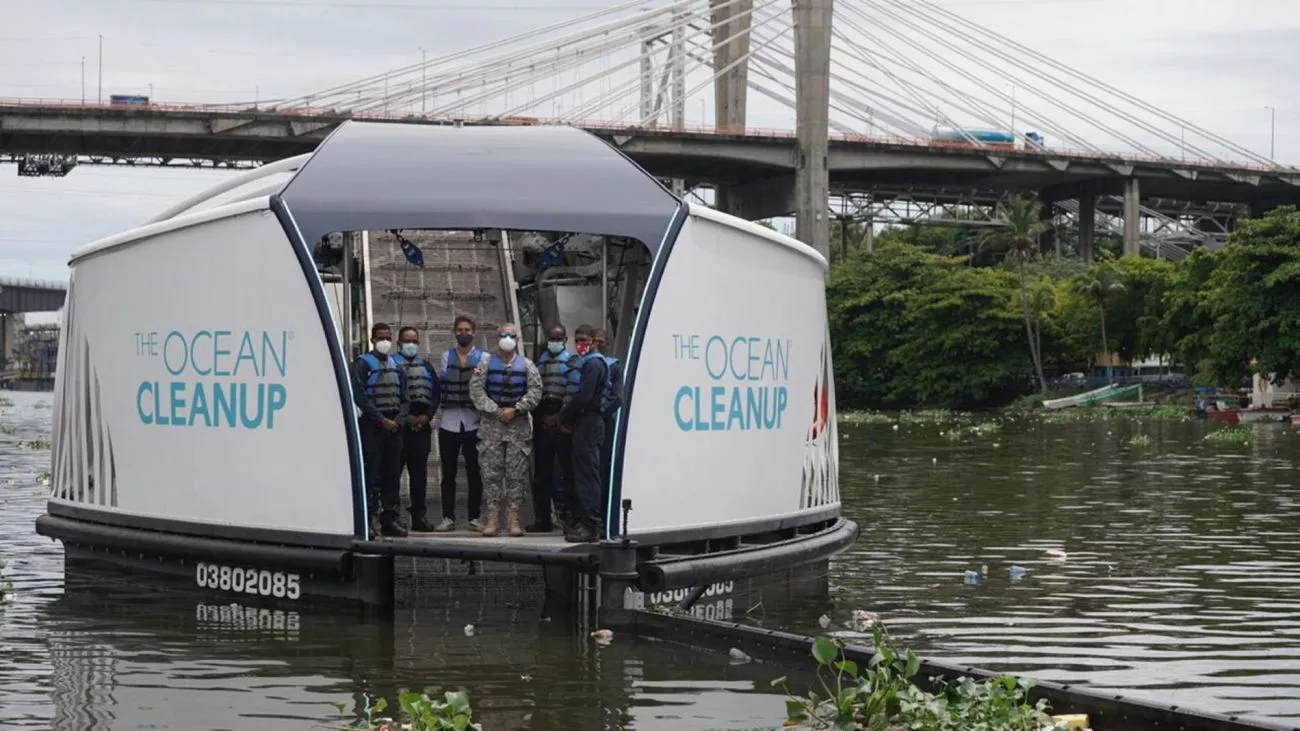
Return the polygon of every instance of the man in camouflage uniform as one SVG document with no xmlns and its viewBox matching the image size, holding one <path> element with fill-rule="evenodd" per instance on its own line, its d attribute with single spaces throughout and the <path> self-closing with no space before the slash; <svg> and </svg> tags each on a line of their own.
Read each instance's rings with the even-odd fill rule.
<svg viewBox="0 0 1300 731">
<path fill-rule="evenodd" d="M 499 534 L 501 506 L 507 510 L 507 527 L 511 536 L 524 536 L 521 520 L 522 501 L 529 488 L 530 467 L 533 435 L 531 413 L 539 404 L 542 394 L 542 378 L 534 364 L 516 350 L 520 341 L 517 327 L 507 323 L 499 329 L 498 352 L 482 360 L 471 377 L 469 389 L 471 400 L 481 415 L 478 438 L 487 507 L 482 535 L 490 537 Z"/>
</svg>

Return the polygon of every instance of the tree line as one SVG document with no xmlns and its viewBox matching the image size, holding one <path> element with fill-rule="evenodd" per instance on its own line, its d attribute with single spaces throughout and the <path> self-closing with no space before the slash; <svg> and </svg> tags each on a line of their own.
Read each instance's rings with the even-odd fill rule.
<svg viewBox="0 0 1300 731">
<path fill-rule="evenodd" d="M 834 261 L 827 284 L 828 315 L 835 362 L 837 398 L 842 408 L 989 408 L 1034 391 L 1046 391 L 1051 375 L 1088 370 L 1100 353 L 1113 353 L 1127 361 L 1169 355 L 1197 385 L 1237 387 L 1254 372 L 1280 379 L 1300 375 L 1300 213 L 1293 207 L 1276 209 L 1259 218 L 1240 221 L 1223 251 L 1198 248 L 1184 261 L 1117 256 L 1119 241 L 1099 236 L 1097 261 L 1087 264 L 1070 255 L 1070 232 L 1053 230 L 1039 219 L 1039 202 L 1013 198 L 998 207 L 999 227 L 988 228 L 915 225 L 878 232 L 869 252 L 860 225 L 835 221 L 831 237 Z"/>
</svg>

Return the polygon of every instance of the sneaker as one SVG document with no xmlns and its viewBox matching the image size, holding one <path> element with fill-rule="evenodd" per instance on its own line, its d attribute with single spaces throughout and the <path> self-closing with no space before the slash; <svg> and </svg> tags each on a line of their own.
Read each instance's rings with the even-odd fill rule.
<svg viewBox="0 0 1300 731">
<path fill-rule="evenodd" d="M 396 520 L 391 521 L 384 521 L 381 526 L 381 535 L 388 537 L 407 537 L 408 533 Z"/>
<path fill-rule="evenodd" d="M 435 531 L 435 527 L 424 517 L 420 517 L 416 518 L 412 518 L 410 531 L 417 532 L 426 533 Z"/>
<path fill-rule="evenodd" d="M 569 543 L 593 543 L 597 541 L 596 533 L 589 525 L 581 524 L 570 530 L 566 530 L 564 536 L 564 540 Z"/>
<path fill-rule="evenodd" d="M 485 526 L 480 519 L 477 518 L 470 520 L 468 524 L 470 529 L 476 532 L 482 532 Z"/>
<path fill-rule="evenodd" d="M 455 522 L 453 518 L 444 517 L 434 529 L 437 532 L 450 532 L 455 530 Z"/>
</svg>

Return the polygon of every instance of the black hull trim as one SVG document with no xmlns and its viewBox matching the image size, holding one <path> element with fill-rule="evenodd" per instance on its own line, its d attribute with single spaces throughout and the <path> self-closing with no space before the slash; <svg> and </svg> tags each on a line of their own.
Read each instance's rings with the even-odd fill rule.
<svg viewBox="0 0 1300 731">
<path fill-rule="evenodd" d="M 720 580 L 752 577 L 771 573 L 795 566 L 827 559 L 850 546 L 857 539 L 859 528 L 855 522 L 840 518 L 820 531 L 770 543 L 747 545 L 731 550 L 700 555 L 658 559 L 645 562 L 637 567 L 638 587 L 643 591 L 654 592 L 703 585 Z"/>
<path fill-rule="evenodd" d="M 1257 719 L 1220 715 L 1084 687 L 1038 680 L 1031 691 L 1031 699 L 1047 698 L 1054 714 L 1087 714 L 1093 729 L 1100 731 L 1150 731 L 1154 730 L 1205 731 L 1300 731 L 1300 726 Z M 793 633 L 683 615 L 670 616 L 652 612 L 636 611 L 629 613 L 628 620 L 637 634 L 725 653 L 735 647 L 758 659 L 790 664 L 792 660 L 812 672 L 812 637 Z M 1003 675 L 978 668 L 964 667 L 923 660 L 915 680 L 919 686 L 927 687 L 929 677 L 950 680 L 963 677 L 985 680 Z M 844 647 L 845 656 L 865 668 L 875 654 L 874 646 L 849 644 Z"/>
<path fill-rule="evenodd" d="M 350 553 L 346 551 L 251 543 L 158 532 L 89 522 L 48 515 L 37 517 L 35 530 L 38 534 L 70 544 L 114 550 L 123 552 L 177 558 L 271 567 L 342 576 L 349 573 Z"/>
</svg>

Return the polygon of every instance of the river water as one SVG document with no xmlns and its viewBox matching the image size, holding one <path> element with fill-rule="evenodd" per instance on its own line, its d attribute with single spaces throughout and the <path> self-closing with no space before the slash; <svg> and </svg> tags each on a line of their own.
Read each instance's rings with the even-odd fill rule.
<svg viewBox="0 0 1300 731">
<path fill-rule="evenodd" d="M 830 565 L 830 598 L 762 612 L 763 624 L 817 632 L 820 614 L 843 620 L 856 608 L 879 612 L 897 643 L 938 659 L 1084 683 L 1211 710 L 1300 718 L 1300 482 L 1291 475 L 1300 435 L 1289 426 L 1258 427 L 1247 444 L 1210 444 L 1205 423 L 1050 424 L 1007 421 L 998 431 L 953 436 L 951 423 L 842 426 L 845 512 L 862 525 L 862 539 Z M 49 451 L 22 442 L 49 437 L 48 394 L 6 394 L 15 404 L 0 410 L 0 455 L 0 547 L 13 597 L 0 611 L 0 727 L 74 729 L 323 729 L 342 723 L 328 703 L 364 704 L 365 693 L 407 688 L 466 686 L 487 729 L 775 729 L 783 717 L 783 698 L 768 687 L 779 669 L 622 637 L 600 649 L 569 627 L 502 602 L 474 600 L 436 610 L 400 611 L 392 623 L 354 611 L 258 611 L 105 571 L 64 576 L 61 546 L 33 534 L 32 523 L 44 510 L 45 489 L 34 483 L 48 465 Z"/>
</svg>

